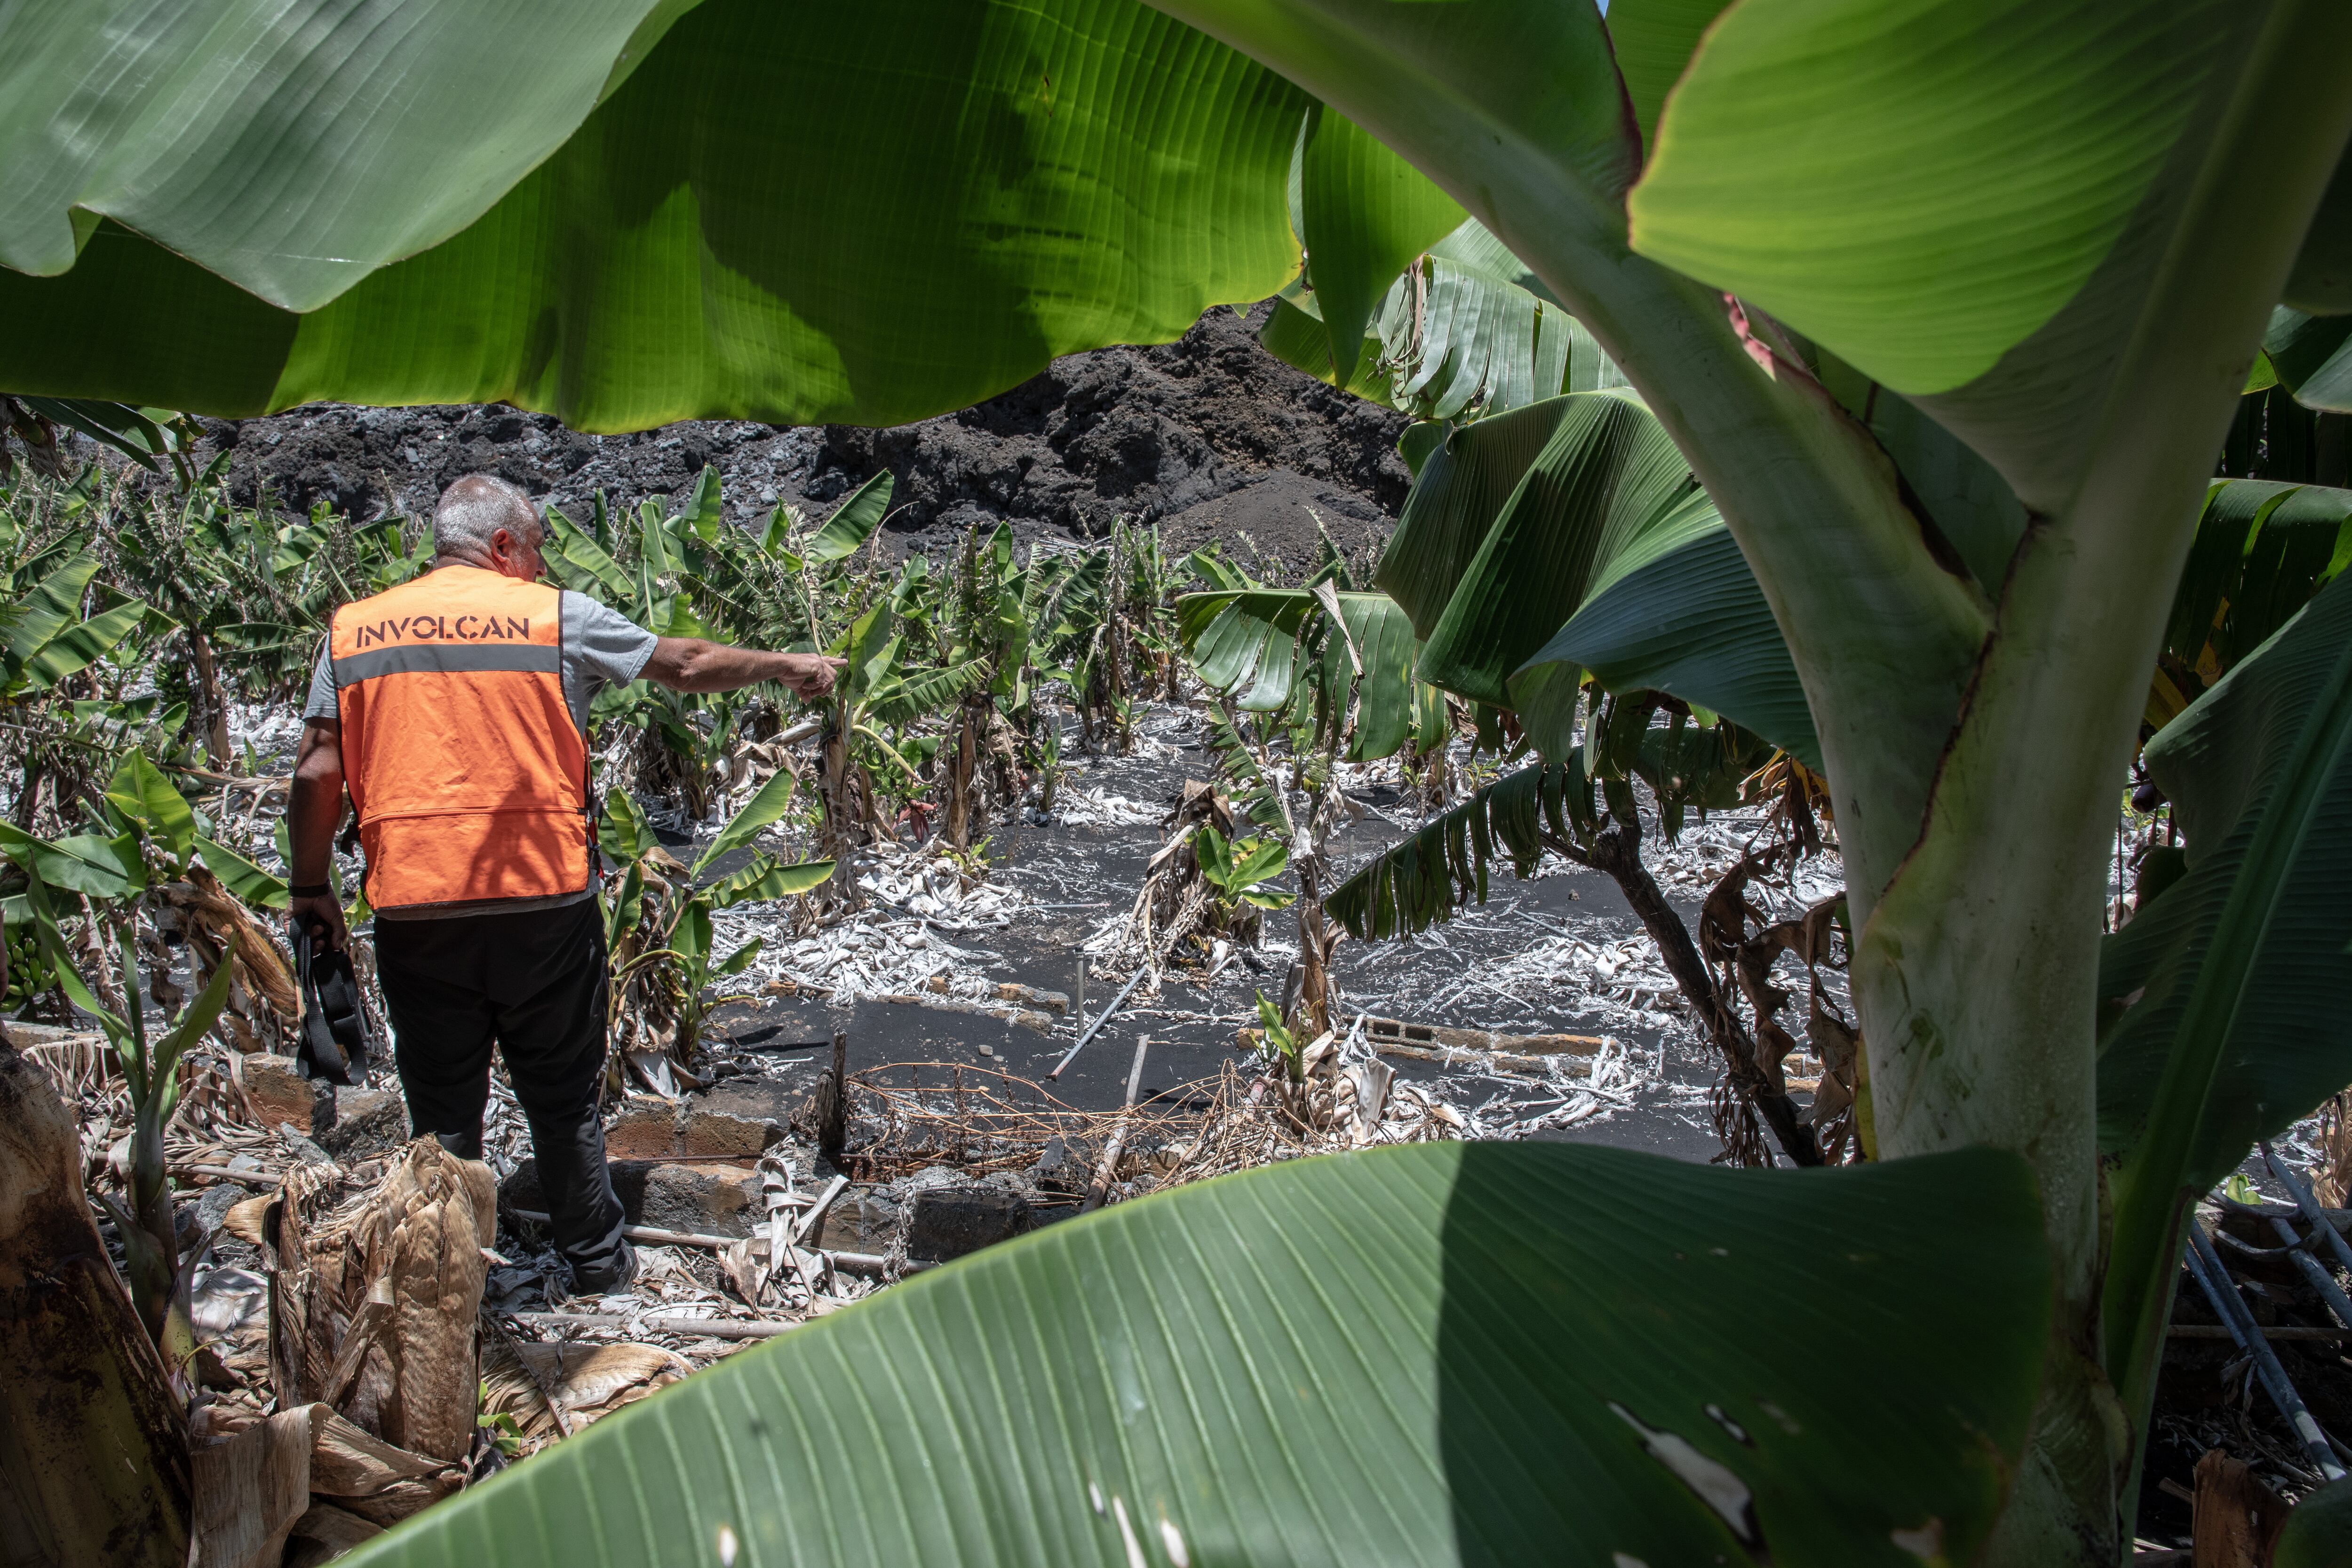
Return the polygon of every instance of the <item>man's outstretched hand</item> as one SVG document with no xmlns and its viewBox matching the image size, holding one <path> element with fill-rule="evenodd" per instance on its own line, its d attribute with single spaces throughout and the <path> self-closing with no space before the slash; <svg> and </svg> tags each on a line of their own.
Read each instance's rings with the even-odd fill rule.
<svg viewBox="0 0 2352 1568">
<path fill-rule="evenodd" d="M 844 658 L 808 653 L 787 653 L 743 648 L 695 638 L 660 637 L 641 671 L 641 678 L 684 692 L 714 692 L 736 689 L 764 681 L 778 681 L 805 699 L 819 699 L 833 691 L 838 671 L 846 666 Z"/>
<path fill-rule="evenodd" d="M 782 681 L 804 700 L 815 700 L 827 696 L 834 689 L 838 671 L 846 667 L 846 658 L 812 654 L 785 656 L 789 662 Z"/>
</svg>

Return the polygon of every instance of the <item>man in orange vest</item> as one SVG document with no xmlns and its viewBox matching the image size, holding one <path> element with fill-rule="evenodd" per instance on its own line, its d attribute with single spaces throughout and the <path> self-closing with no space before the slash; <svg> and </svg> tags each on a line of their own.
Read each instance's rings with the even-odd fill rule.
<svg viewBox="0 0 2352 1568">
<path fill-rule="evenodd" d="M 635 1270 L 604 1159 L 598 1092 L 605 1052 L 608 971 L 604 926 L 593 894 L 593 826 L 585 731 L 596 690 L 644 678 L 685 692 L 713 692 L 773 680 L 809 699 L 829 692 L 842 660 L 655 636 L 588 596 L 541 584 L 543 523 L 523 490 L 488 475 L 469 475 L 449 486 L 435 509 L 435 566 L 412 582 L 338 610 L 312 680 L 289 808 L 292 857 L 291 916 L 298 929 L 342 946 L 346 924 L 327 877 L 346 788 L 357 814 L 379 973 L 395 1037 L 395 1059 L 415 1131 L 467 1158 L 480 1158 L 493 1047 L 501 1052 L 528 1125 L 553 1233 L 583 1293 L 624 1289 Z"/>
</svg>

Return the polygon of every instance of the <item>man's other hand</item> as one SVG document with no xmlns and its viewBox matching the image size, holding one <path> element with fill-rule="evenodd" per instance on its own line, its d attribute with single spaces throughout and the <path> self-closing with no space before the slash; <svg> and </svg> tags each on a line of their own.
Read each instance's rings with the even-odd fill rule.
<svg viewBox="0 0 2352 1568">
<path fill-rule="evenodd" d="M 838 671 L 846 666 L 846 658 L 817 655 L 790 655 L 783 683 L 802 698 L 814 700 L 826 696 L 834 689 Z"/>
<path fill-rule="evenodd" d="M 332 895 L 292 898 L 289 906 L 289 919 L 302 940 L 315 941 L 315 931 L 323 927 L 330 947 L 340 950 L 346 947 L 348 934 L 343 909 Z"/>
</svg>

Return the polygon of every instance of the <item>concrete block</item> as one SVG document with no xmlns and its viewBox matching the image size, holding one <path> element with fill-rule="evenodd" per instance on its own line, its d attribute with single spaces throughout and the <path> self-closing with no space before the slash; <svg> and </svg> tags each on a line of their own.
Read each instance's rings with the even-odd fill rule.
<svg viewBox="0 0 2352 1568">
<path fill-rule="evenodd" d="M 1028 1202 L 1021 1194 L 993 1186 L 970 1185 L 955 1187 L 937 1186 L 916 1192 L 908 1209 L 907 1248 L 910 1258 L 946 1261 L 1030 1230 L 1034 1223 Z"/>
</svg>

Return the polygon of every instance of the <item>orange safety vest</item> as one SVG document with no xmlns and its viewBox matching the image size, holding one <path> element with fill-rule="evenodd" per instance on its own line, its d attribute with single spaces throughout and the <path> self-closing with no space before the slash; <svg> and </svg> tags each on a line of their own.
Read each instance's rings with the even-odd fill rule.
<svg viewBox="0 0 2352 1568">
<path fill-rule="evenodd" d="M 585 741 L 565 701 L 561 672 L 561 591 L 471 566 L 451 565 L 336 611 L 331 642 L 345 779 L 359 816 L 369 903 L 380 909 L 558 896 L 589 888 L 591 825 Z"/>
</svg>

